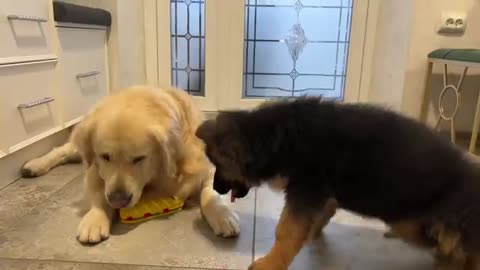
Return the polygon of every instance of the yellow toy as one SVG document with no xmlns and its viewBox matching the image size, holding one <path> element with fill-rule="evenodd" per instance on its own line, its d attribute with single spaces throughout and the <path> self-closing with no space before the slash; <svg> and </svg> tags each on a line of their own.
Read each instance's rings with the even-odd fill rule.
<svg viewBox="0 0 480 270">
<path fill-rule="evenodd" d="M 184 203 L 185 202 L 174 197 L 170 197 L 168 198 L 161 198 L 154 200 L 146 201 L 140 200 L 135 206 L 131 208 L 121 208 L 119 212 L 121 221 L 123 223 L 129 224 L 142 222 L 148 220 L 162 216 L 170 215 L 178 212 L 182 210 Z"/>
</svg>

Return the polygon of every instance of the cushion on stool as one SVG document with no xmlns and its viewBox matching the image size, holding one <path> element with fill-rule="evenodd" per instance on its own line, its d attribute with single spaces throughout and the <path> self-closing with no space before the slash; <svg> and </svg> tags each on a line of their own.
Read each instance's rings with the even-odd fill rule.
<svg viewBox="0 0 480 270">
<path fill-rule="evenodd" d="M 434 59 L 441 59 L 454 61 L 467 62 L 480 63 L 480 49 L 437 49 L 429 54 L 427 58 Z"/>
</svg>

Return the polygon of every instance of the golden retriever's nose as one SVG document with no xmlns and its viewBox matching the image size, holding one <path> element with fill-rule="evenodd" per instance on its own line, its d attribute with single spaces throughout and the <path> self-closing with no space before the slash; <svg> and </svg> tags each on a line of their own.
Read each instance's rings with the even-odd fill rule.
<svg viewBox="0 0 480 270">
<path fill-rule="evenodd" d="M 133 195 L 124 191 L 113 191 L 107 195 L 108 202 L 113 209 L 114 207 L 114 209 L 127 207 L 130 203 Z"/>
</svg>

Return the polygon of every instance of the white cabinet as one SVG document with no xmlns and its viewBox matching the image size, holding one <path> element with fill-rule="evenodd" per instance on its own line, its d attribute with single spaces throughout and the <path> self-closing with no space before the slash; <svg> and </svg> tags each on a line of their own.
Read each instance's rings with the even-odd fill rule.
<svg viewBox="0 0 480 270">
<path fill-rule="evenodd" d="M 2 131 L 2 144 L 6 147 L 9 147 L 3 151 L 13 152 L 22 148 L 31 143 L 61 130 L 61 125 L 58 107 L 58 97 L 55 93 L 55 62 L 45 62 L 43 63 L 34 63 L 17 65 L 4 67 L 0 66 L 0 112 L 1 122 L 7 123 Z"/>
<path fill-rule="evenodd" d="M 0 34 L 1 38 L 0 47 L 0 64 L 42 60 L 53 58 L 55 57 L 53 48 L 52 31 L 52 27 L 53 23 L 49 17 L 50 0 L 2 0 L 0 7 Z"/>
<path fill-rule="evenodd" d="M 0 7 L 0 70 L 0 158 L 12 153 L 70 126 L 77 123 L 100 99 L 109 93 L 109 82 L 106 40 L 107 27 L 60 23 L 54 24 L 52 1 L 48 0 L 2 0 Z"/>
<path fill-rule="evenodd" d="M 106 62 L 107 53 L 105 48 L 106 36 L 106 29 L 67 28 L 57 27 L 60 46 L 60 70 L 61 76 L 60 93 L 62 97 L 62 114 L 66 127 L 78 122 L 85 112 L 94 106 L 96 102 L 108 93 L 107 86 L 107 81 L 108 77 L 107 73 Z"/>
</svg>

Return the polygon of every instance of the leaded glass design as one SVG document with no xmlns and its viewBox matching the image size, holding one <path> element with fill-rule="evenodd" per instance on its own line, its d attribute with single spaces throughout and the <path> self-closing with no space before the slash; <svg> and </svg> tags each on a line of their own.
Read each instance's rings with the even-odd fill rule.
<svg viewBox="0 0 480 270">
<path fill-rule="evenodd" d="M 175 86 L 185 90 L 192 95 L 200 96 L 204 96 L 205 68 L 205 37 L 204 20 L 205 16 L 204 9 L 204 0 L 171 0 L 171 48 L 172 84 Z"/>
<path fill-rule="evenodd" d="M 353 5 L 353 0 L 246 0 L 245 13 L 244 82 L 243 97 L 259 97 L 263 98 L 289 96 L 319 95 L 336 99 L 343 99 L 345 84 L 346 72 Z"/>
</svg>

